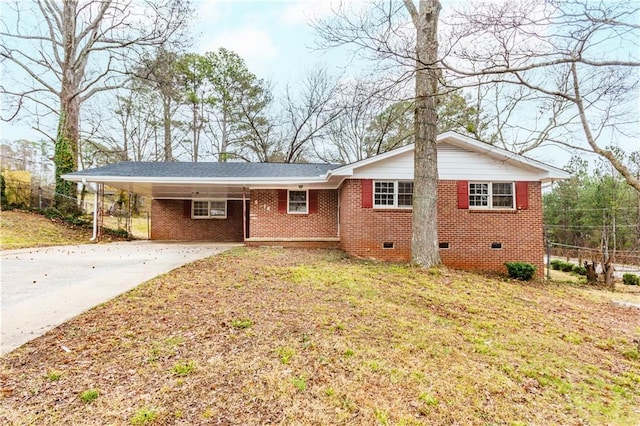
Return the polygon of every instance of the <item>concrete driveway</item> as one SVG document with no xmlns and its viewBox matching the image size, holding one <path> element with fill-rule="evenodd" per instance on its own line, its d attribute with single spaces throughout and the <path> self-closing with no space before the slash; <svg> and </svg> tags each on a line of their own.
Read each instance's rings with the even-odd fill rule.
<svg viewBox="0 0 640 426">
<path fill-rule="evenodd" d="M 91 308 L 135 287 L 145 281 L 190 262 L 222 252 L 239 244 L 193 243 L 136 241 L 118 243 L 77 245 L 1 251 L 0 326 L 0 354 L 5 354 L 64 322 Z"/>
</svg>

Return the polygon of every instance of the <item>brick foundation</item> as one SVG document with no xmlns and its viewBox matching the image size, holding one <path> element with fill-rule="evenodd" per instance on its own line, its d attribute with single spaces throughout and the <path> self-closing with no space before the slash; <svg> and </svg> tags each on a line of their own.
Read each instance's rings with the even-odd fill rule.
<svg viewBox="0 0 640 426">
<path fill-rule="evenodd" d="M 327 249 L 336 249 L 340 247 L 339 241 L 307 241 L 277 241 L 273 240 L 267 241 L 253 241 L 249 240 L 245 241 L 245 245 L 251 247 L 272 247 L 295 248 Z"/>
</svg>

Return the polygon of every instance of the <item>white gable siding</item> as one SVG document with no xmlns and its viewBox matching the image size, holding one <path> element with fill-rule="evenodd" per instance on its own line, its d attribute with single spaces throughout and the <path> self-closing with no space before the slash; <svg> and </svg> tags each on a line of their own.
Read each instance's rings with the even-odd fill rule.
<svg viewBox="0 0 640 426">
<path fill-rule="evenodd" d="M 530 169 L 504 161 L 497 160 L 487 155 L 467 150 L 445 143 L 441 143 L 438 147 L 438 160 L 439 178 L 442 180 L 497 180 L 516 181 L 539 180 L 546 176 L 545 172 Z"/>
<path fill-rule="evenodd" d="M 372 164 L 357 168 L 354 171 L 353 178 L 360 179 L 405 179 L 412 180 L 414 167 L 413 162 L 413 150 Z"/>
<path fill-rule="evenodd" d="M 534 181 L 542 179 L 547 175 L 544 171 L 537 171 L 494 159 L 485 154 L 478 153 L 460 148 L 447 143 L 441 142 L 438 146 L 438 165 L 439 179 L 444 180 L 487 180 L 496 181 L 501 180 L 510 181 L 529 180 Z M 383 161 L 355 169 L 352 178 L 361 179 L 413 179 L 413 150 Z"/>
</svg>

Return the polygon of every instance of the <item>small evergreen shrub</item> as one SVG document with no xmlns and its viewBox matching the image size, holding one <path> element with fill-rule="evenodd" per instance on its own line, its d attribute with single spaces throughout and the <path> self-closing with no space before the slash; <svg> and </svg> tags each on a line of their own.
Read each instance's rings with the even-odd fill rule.
<svg viewBox="0 0 640 426">
<path fill-rule="evenodd" d="M 515 279 L 528 281 L 534 277 L 536 270 L 536 266 L 526 262 L 506 262 L 505 265 L 508 271 L 510 277 Z"/>
<path fill-rule="evenodd" d="M 574 267 L 574 264 L 567 262 L 562 262 L 561 266 L 561 270 L 564 272 L 572 272 Z"/>
<path fill-rule="evenodd" d="M 577 266 L 572 263 L 557 259 L 553 259 L 555 260 L 551 260 L 550 265 L 551 265 L 551 269 L 555 270 L 559 270 L 565 272 L 573 272 L 574 270 L 574 266 Z"/>
<path fill-rule="evenodd" d="M 122 238 L 129 238 L 129 235 L 126 229 L 119 229 L 103 228 L 103 232 L 113 237 Z"/>
<path fill-rule="evenodd" d="M 626 285 L 640 285 L 640 276 L 633 274 L 629 273 L 625 273 L 624 275 L 623 273 L 623 283 Z"/>
<path fill-rule="evenodd" d="M 45 209 L 44 208 L 43 215 L 49 219 L 63 219 L 64 215 L 57 209 L 53 207 L 49 207 Z"/>
<path fill-rule="evenodd" d="M 579 265 L 575 265 L 573 266 L 573 270 L 572 272 L 577 274 L 579 275 L 586 276 L 586 268 L 583 266 Z"/>
<path fill-rule="evenodd" d="M 4 177 L 1 173 L 0 176 L 0 209 L 4 210 L 8 209 L 9 205 L 6 196 L 6 187 Z"/>
<path fill-rule="evenodd" d="M 556 270 L 560 270 L 561 268 L 561 266 L 564 262 L 558 259 L 553 259 L 555 260 L 551 260 L 550 263 L 551 269 Z"/>
</svg>

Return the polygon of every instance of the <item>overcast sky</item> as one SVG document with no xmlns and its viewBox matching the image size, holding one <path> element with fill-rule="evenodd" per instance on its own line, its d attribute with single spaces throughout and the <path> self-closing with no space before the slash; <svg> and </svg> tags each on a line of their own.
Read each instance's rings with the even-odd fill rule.
<svg viewBox="0 0 640 426">
<path fill-rule="evenodd" d="M 339 52 L 321 52 L 313 49 L 314 31 L 307 23 L 307 18 L 328 16 L 331 12 L 331 0 L 192 0 L 196 18 L 192 30 L 195 40 L 192 50 L 201 54 L 223 47 L 235 51 L 245 60 L 251 72 L 275 85 L 274 90 L 282 90 L 286 84 L 293 83 L 304 76 L 307 71 L 319 67 L 326 67 L 329 71 L 339 73 L 338 66 L 347 62 L 335 59 Z M 42 138 L 41 134 L 29 128 L 28 123 L 0 123 L 0 138 L 9 140 L 24 139 L 38 140 Z M 0 1 L 0 13 L 6 14 L 11 11 Z"/>
<path fill-rule="evenodd" d="M 332 6 L 341 2 L 362 2 L 358 0 L 192 0 L 196 18 L 192 28 L 195 39 L 192 51 L 203 53 L 223 47 L 237 52 L 246 62 L 250 71 L 273 84 L 276 92 L 283 89 L 286 84 L 295 84 L 297 80 L 303 78 L 306 72 L 317 67 L 325 67 L 330 73 L 339 74 L 344 70 L 340 68 L 348 63 L 348 58 L 345 53 L 336 50 L 326 51 L 319 51 L 312 49 L 316 38 L 313 28 L 308 25 L 309 18 L 321 18 L 330 16 Z M 34 140 L 42 139 L 42 135 L 25 125 L 0 123 L 0 138 L 11 140 L 23 138 Z M 565 164 L 569 155 L 556 150 L 531 153 L 538 159 L 560 166 Z M 444 0 L 445 5 L 454 3 L 458 0 Z M 2 4 L 4 0 L 0 0 L 0 11 L 2 11 Z"/>
<path fill-rule="evenodd" d="M 216 50 L 221 47 L 233 50 L 246 60 L 250 70 L 260 77 L 279 82 L 294 78 L 307 69 L 329 63 L 332 54 L 311 49 L 314 39 L 314 33 L 307 23 L 307 17 L 318 17 L 327 16 L 331 11 L 331 3 L 327 0 L 269 0 L 257 1 L 235 0 L 195 0 L 197 20 L 194 29 L 196 36 L 196 50 L 200 53 Z"/>
</svg>

